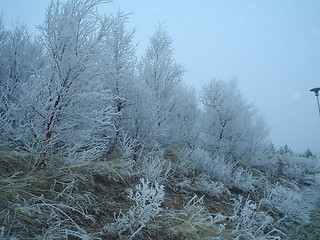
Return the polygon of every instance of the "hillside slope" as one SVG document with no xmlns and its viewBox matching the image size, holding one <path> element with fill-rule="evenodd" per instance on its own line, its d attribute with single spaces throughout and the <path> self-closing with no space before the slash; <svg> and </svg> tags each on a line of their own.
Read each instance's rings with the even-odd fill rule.
<svg viewBox="0 0 320 240">
<path fill-rule="evenodd" d="M 286 194 L 299 193 L 306 184 L 300 185 L 288 179 L 269 175 L 256 168 L 246 168 L 254 174 L 255 183 L 252 190 L 244 191 L 227 182 L 218 181 L 203 174 L 185 175 L 179 170 L 179 160 L 175 162 L 160 158 L 172 167 L 164 172 L 164 165 L 159 174 L 160 183 L 147 178 L 145 174 L 149 169 L 141 169 L 141 162 L 132 162 L 126 165 L 130 161 L 121 157 L 74 164 L 68 164 L 58 159 L 48 159 L 46 169 L 37 169 L 36 162 L 32 156 L 9 150 L 1 150 L 0 208 L 1 239 L 164 239 L 316 239 L 319 235 L 319 203 L 316 208 L 309 208 L 307 212 L 289 211 L 283 204 L 295 204 L 292 194 L 289 199 L 279 193 L 284 190 Z M 300 207 L 309 203 L 295 199 Z M 265 185 L 274 189 L 268 195 Z M 309 216 L 310 222 L 304 222 Z"/>
</svg>

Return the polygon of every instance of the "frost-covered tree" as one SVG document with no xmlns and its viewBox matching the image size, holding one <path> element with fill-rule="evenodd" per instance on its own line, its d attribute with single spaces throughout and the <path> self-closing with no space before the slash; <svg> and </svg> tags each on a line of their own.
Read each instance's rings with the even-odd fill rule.
<svg viewBox="0 0 320 240">
<path fill-rule="evenodd" d="M 7 59 L 7 55 L 5 50 L 6 48 L 6 44 L 8 32 L 5 28 L 3 22 L 3 18 L 1 14 L 0 19 L 0 60 L 1 58 L 0 65 L 0 86 L 3 86 L 4 84 L 4 79 L 6 79 L 6 67 L 7 63 L 5 62 L 9 59 Z"/>
<path fill-rule="evenodd" d="M 317 156 L 313 154 L 309 148 L 300 156 L 307 158 L 315 159 L 316 157 Z"/>
<path fill-rule="evenodd" d="M 145 54 L 142 59 L 140 66 L 140 77 L 143 81 L 147 101 L 144 105 L 148 106 L 145 110 L 144 115 L 148 118 L 146 127 L 140 127 L 146 131 L 141 134 L 146 142 L 156 144 L 165 147 L 173 146 L 178 140 L 183 141 L 188 130 L 194 122 L 196 106 L 195 102 L 190 93 L 182 86 L 181 81 L 185 71 L 184 67 L 176 63 L 173 55 L 172 40 L 164 27 L 160 24 L 154 33 L 150 38 L 150 42 Z"/>
<path fill-rule="evenodd" d="M 285 145 L 280 147 L 278 151 L 279 154 L 283 154 L 294 155 L 294 154 L 291 148 L 286 144 Z"/>
<path fill-rule="evenodd" d="M 2 37 L 4 37 L 1 44 L 2 55 L 1 68 L 2 77 L 1 82 L 3 83 L 9 80 L 14 84 L 30 78 L 32 76 L 36 74 L 36 73 L 42 65 L 40 65 L 44 62 L 39 61 L 42 56 L 42 48 L 38 39 L 32 39 L 29 33 L 26 25 L 18 22 L 14 26 L 12 31 L 3 31 Z"/>
<path fill-rule="evenodd" d="M 131 42 L 133 41 L 134 31 L 130 31 L 126 30 L 126 24 L 128 20 L 128 16 L 118 11 L 117 15 L 110 18 L 111 24 L 106 40 L 105 52 L 104 56 L 101 60 L 106 74 L 106 84 L 111 91 L 114 99 L 114 108 L 117 114 L 114 115 L 112 120 L 115 128 L 115 134 L 113 138 L 109 152 L 113 151 L 119 139 L 121 132 L 127 131 L 128 125 L 130 126 L 131 110 L 134 100 L 134 95 L 136 82 L 135 81 L 135 72 L 137 60 L 135 54 L 135 45 Z"/>
<path fill-rule="evenodd" d="M 50 69 L 50 75 L 48 80 L 50 101 L 47 110 L 44 146 L 54 140 L 51 134 L 56 134 L 59 140 L 67 143 L 69 153 L 85 152 L 87 159 L 94 158 L 103 152 L 109 142 L 110 132 L 110 118 L 112 112 L 110 106 L 111 98 L 105 82 L 106 75 L 103 68 L 99 63 L 97 59 L 103 57 L 105 45 L 105 40 L 109 33 L 111 22 L 109 18 L 98 15 L 95 10 L 98 5 L 107 1 L 99 0 L 71 0 L 62 5 L 58 2 L 52 2 L 48 9 L 45 22 L 41 27 L 44 42 L 47 49 Z"/>
<path fill-rule="evenodd" d="M 174 147 L 189 146 L 193 146 L 198 143 L 199 131 L 200 126 L 199 123 L 200 110 L 198 107 L 198 101 L 196 97 L 197 96 L 195 90 L 184 85 L 185 84 L 180 84 L 180 85 L 173 94 L 176 96 L 176 102 L 175 108 L 172 109 L 172 115 L 170 121 L 167 126 L 168 132 L 167 144 L 164 144 L 165 147 Z"/>
<path fill-rule="evenodd" d="M 204 107 L 203 126 L 204 146 L 209 150 L 223 155 L 234 160 L 239 160 L 243 158 L 249 159 L 260 147 L 264 145 L 268 132 L 264 121 L 252 104 L 248 104 L 240 91 L 236 81 L 233 79 L 228 81 L 218 80 L 213 80 L 203 86 L 202 90 L 201 101 Z"/>
<path fill-rule="evenodd" d="M 150 93 L 147 88 L 145 84 L 140 78 L 136 77 L 135 80 L 130 87 L 133 94 L 131 99 L 127 101 L 129 106 L 125 110 L 124 114 L 126 117 L 126 121 L 125 130 L 132 138 L 136 140 L 135 152 L 143 146 L 150 140 L 148 146 L 152 146 L 154 143 L 150 137 L 152 132 L 153 124 L 154 119 L 150 118 L 152 112 L 150 108 Z"/>
<path fill-rule="evenodd" d="M 39 155 L 39 160 L 43 163 L 49 151 L 60 152 L 65 157 L 90 160 L 99 156 L 106 149 L 111 134 L 110 121 L 112 110 L 110 106 L 111 96 L 105 84 L 106 76 L 104 70 L 97 60 L 102 56 L 105 45 L 105 39 L 109 31 L 111 22 L 109 18 L 100 16 L 95 12 L 95 7 L 106 1 L 100 0 L 70 0 L 62 4 L 58 1 L 52 1 L 47 9 L 44 24 L 40 26 L 42 42 L 45 48 L 46 63 L 41 73 L 33 77 L 32 81 L 26 81 L 20 84 L 21 92 L 16 104 L 10 106 L 11 117 L 2 118 L 5 124 L 4 131 L 13 136 L 19 136 L 19 147 Z"/>
<path fill-rule="evenodd" d="M 11 31 L 5 29 L 1 23 L 0 32 L 0 57 L 1 55 L 0 67 L 0 143 L 6 145 L 15 143 L 24 149 L 28 148 L 25 143 L 26 137 L 27 126 L 31 117 L 27 112 L 27 106 L 26 106 L 28 99 L 25 99 L 25 94 L 29 95 L 31 93 L 27 90 L 27 86 L 33 83 L 39 76 L 44 65 L 43 48 L 38 39 L 32 39 L 28 32 L 26 25 L 17 23 Z M 36 89 L 30 89 L 34 92 Z M 27 135 L 32 135 L 32 133 L 28 133 Z M 32 144 L 30 141 L 28 145 Z"/>
</svg>

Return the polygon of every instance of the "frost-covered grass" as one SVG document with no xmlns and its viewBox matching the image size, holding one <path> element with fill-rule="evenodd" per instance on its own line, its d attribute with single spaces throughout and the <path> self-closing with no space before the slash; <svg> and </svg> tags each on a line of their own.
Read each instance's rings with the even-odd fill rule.
<svg viewBox="0 0 320 240">
<path fill-rule="evenodd" d="M 163 214 L 161 223 L 166 230 L 167 234 L 171 237 L 180 237 L 188 239 L 207 239 L 205 238 L 214 239 L 231 239 L 231 232 L 226 230 L 223 224 L 216 223 L 221 220 L 220 216 L 214 217 L 210 214 L 208 210 L 204 205 L 203 201 L 203 197 L 199 198 L 198 196 L 194 195 L 183 207 L 181 210 L 170 210 Z"/>
<path fill-rule="evenodd" d="M 137 160 L 133 160 L 131 150 L 119 151 L 117 156 L 108 156 L 92 161 L 83 161 L 76 164 L 71 164 L 57 158 L 47 159 L 47 167 L 42 170 L 37 168 L 36 160 L 32 155 L 22 154 L 8 149 L 0 151 L 0 201 L 1 205 L 0 216 L 2 238 L 16 237 L 20 239 L 30 238 L 53 239 L 61 239 L 74 237 L 80 239 L 96 239 L 107 237 L 114 239 L 133 239 L 137 237 L 153 237 L 160 233 L 164 236 L 171 237 L 181 236 L 192 239 L 198 237 L 222 239 L 281 239 L 287 239 L 290 233 L 290 228 L 299 226 L 307 213 L 301 211 L 301 207 L 304 206 L 300 180 L 293 181 L 287 176 L 278 177 L 254 168 L 227 162 L 214 157 L 202 150 L 190 151 L 187 156 L 180 152 L 178 158 L 172 165 L 170 159 L 164 157 L 165 151 L 159 150 L 141 154 Z M 228 176 L 220 176 L 217 169 L 227 169 L 232 166 Z M 190 199 L 178 208 L 177 203 Z M 196 162 L 191 163 L 191 157 L 196 157 Z M 201 198 L 195 196 L 194 193 L 201 194 Z M 216 163 L 221 164 L 215 168 Z M 188 165 L 186 159 L 190 159 Z M 205 160 L 202 164 L 201 159 Z"/>
<path fill-rule="evenodd" d="M 301 239 L 308 240 L 320 239 L 320 227 L 319 229 L 320 223 L 320 200 L 319 198 L 315 208 L 315 209 L 311 211 L 310 216 L 310 222 L 307 223 L 303 225 L 293 229 L 289 232 L 289 237 L 293 238 L 297 238 Z"/>
<path fill-rule="evenodd" d="M 94 194 L 80 190 L 80 186 L 87 183 L 85 177 L 77 173 L 70 171 L 62 166 L 56 159 L 46 171 L 35 170 L 32 166 L 31 156 L 20 156 L 12 153 L 9 159 L 1 157 L 0 161 L 1 169 L 7 170 L 1 172 L 0 185 L 0 221 L 2 225 L 2 237 L 5 239 L 13 236 L 19 239 L 33 238 L 50 239 L 61 239 L 73 236 L 82 239 L 95 239 L 96 233 L 87 231 L 81 223 L 83 221 L 90 223 L 94 223 L 94 218 L 89 210 L 95 200 Z M 30 158 L 25 162 L 24 158 Z"/>
</svg>

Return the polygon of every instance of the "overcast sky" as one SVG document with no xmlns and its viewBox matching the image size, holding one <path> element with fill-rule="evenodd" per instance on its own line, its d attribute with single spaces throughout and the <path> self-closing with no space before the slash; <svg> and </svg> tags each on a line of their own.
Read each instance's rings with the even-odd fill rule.
<svg viewBox="0 0 320 240">
<path fill-rule="evenodd" d="M 320 152 L 320 122 L 315 95 L 308 90 L 315 87 L 320 87 L 320 0 L 262 0 L 258 1 L 242 0 L 142 0 L 116 0 L 112 3 L 106 4 L 100 10 L 107 13 L 111 13 L 120 10 L 126 13 L 131 13 L 128 28 L 136 28 L 136 35 L 135 40 L 138 44 L 138 56 L 144 53 L 150 36 L 159 22 L 164 22 L 172 38 L 177 62 L 185 66 L 188 70 L 184 78 L 186 83 L 197 87 L 213 78 L 226 79 L 233 77 L 237 78 L 241 89 L 248 101 L 255 104 L 265 116 L 267 122 L 271 130 L 270 140 L 278 147 L 287 144 L 295 151 L 302 152 L 308 148 L 315 152 Z M 5 23 L 9 28 L 17 18 L 27 23 L 33 33 L 37 32 L 35 26 L 42 23 L 46 7 L 50 0 L 0 0 L 0 8 L 3 12 Z"/>
</svg>

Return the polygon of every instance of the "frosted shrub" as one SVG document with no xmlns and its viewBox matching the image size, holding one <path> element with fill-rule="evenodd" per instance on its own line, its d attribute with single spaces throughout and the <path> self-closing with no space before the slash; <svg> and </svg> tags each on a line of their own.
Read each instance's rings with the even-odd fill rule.
<svg viewBox="0 0 320 240">
<path fill-rule="evenodd" d="M 224 193 L 229 193 L 228 189 L 226 188 L 224 184 L 218 181 L 214 181 L 210 179 L 210 177 L 204 174 L 202 174 L 192 180 L 194 180 L 194 182 L 192 185 L 193 190 L 201 191 L 209 195 L 210 196 L 215 196 L 220 195 Z"/>
<path fill-rule="evenodd" d="M 303 180 L 301 181 L 308 179 L 310 175 L 313 175 L 320 172 L 320 163 L 317 159 L 311 158 L 307 158 L 291 154 L 279 154 L 275 157 L 277 160 L 277 170 L 278 174 L 284 175 L 286 177 L 292 179 L 299 180 Z"/>
<path fill-rule="evenodd" d="M 136 163 L 133 159 L 133 155 L 135 154 L 134 149 L 136 145 L 136 141 L 132 138 L 126 134 L 122 134 L 122 135 L 118 140 L 118 146 L 117 144 L 118 151 L 115 151 L 116 154 L 111 154 L 106 156 L 100 160 L 92 161 L 88 163 L 87 162 L 83 163 L 89 168 L 92 169 L 94 173 L 103 175 L 107 173 L 108 177 L 114 181 L 125 181 L 126 178 L 131 177 L 134 173 L 134 167 Z"/>
<path fill-rule="evenodd" d="M 156 182 L 152 185 L 149 180 L 140 179 L 141 184 L 136 185 L 135 192 L 131 189 L 127 190 L 129 191 L 128 198 L 135 203 L 129 210 L 126 214 L 121 212 L 115 218 L 115 230 L 121 238 L 133 239 L 136 235 L 140 233 L 143 228 L 159 214 L 161 210 L 162 210 L 160 206 L 164 200 L 164 187 Z"/>
<path fill-rule="evenodd" d="M 297 156 L 285 155 L 280 157 L 283 162 L 283 174 L 288 178 L 301 180 L 305 179 L 307 174 L 314 174 L 320 172 L 320 163 L 316 159 L 310 158 L 299 157 Z"/>
<path fill-rule="evenodd" d="M 182 161 L 182 165 L 181 167 L 186 173 L 190 173 L 199 174 L 203 173 L 219 181 L 224 182 L 230 182 L 232 177 L 232 173 L 234 168 L 234 164 L 228 162 L 217 156 L 210 156 L 209 152 L 200 148 L 193 149 L 187 149 L 183 151 Z"/>
<path fill-rule="evenodd" d="M 248 198 L 244 200 L 242 196 L 237 199 L 233 199 L 234 203 L 233 207 L 234 215 L 230 218 L 235 225 L 235 229 L 233 231 L 237 237 L 236 239 L 257 239 L 257 237 L 269 237 L 266 239 L 278 239 L 277 237 L 269 236 L 267 236 L 273 232 L 277 231 L 273 226 L 273 218 L 262 211 L 257 211 L 257 204 Z M 263 232 L 269 227 L 273 227 L 271 231 L 267 233 Z M 258 239 L 264 239 L 260 238 Z"/>
<path fill-rule="evenodd" d="M 298 179 L 302 180 L 304 177 L 305 173 L 305 169 L 302 167 L 298 165 L 292 165 L 288 164 L 283 167 L 282 174 L 291 179 Z"/>
<path fill-rule="evenodd" d="M 306 172 L 310 174 L 320 173 L 320 159 L 318 158 L 315 159 L 311 158 L 305 158 L 302 160 L 302 164 L 304 161 L 304 165 L 306 169 Z"/>
<path fill-rule="evenodd" d="M 139 168 L 138 173 L 139 173 L 145 178 L 154 183 L 157 182 L 163 184 L 165 183 L 171 171 L 171 165 L 170 161 L 166 160 L 162 157 L 160 156 L 156 156 L 148 155 L 144 157 L 138 162 Z"/>
<path fill-rule="evenodd" d="M 208 173 L 209 175 L 217 180 L 221 181 L 225 183 L 229 183 L 232 179 L 233 172 L 234 168 L 235 167 L 233 163 L 228 162 L 224 160 L 219 157 L 216 157 L 212 159 L 212 161 L 210 165 L 208 165 Z"/>
<path fill-rule="evenodd" d="M 252 219 L 257 206 L 255 203 L 248 199 L 245 199 L 243 202 L 243 197 L 241 196 L 240 195 L 238 199 L 233 199 L 234 203 L 233 208 L 234 214 L 232 218 L 232 219 L 236 224 L 236 231 L 246 231 L 251 230 L 253 224 L 253 220 Z"/>
<path fill-rule="evenodd" d="M 301 159 L 303 158 L 298 158 L 290 154 L 279 154 L 277 157 L 278 160 L 277 165 L 277 170 L 278 174 L 284 175 L 288 178 L 293 179 L 299 179 L 299 180 L 303 179 L 306 171 L 304 164 L 304 162 L 302 165 Z"/>
<path fill-rule="evenodd" d="M 251 172 L 241 167 L 239 167 L 235 169 L 233 175 L 233 182 L 234 186 L 242 190 L 243 191 L 248 192 L 252 190 L 253 190 L 254 179 Z"/>
<path fill-rule="evenodd" d="M 295 216 L 297 215 L 299 211 L 299 207 L 302 200 L 302 196 L 300 192 L 297 191 L 287 187 L 277 184 L 271 188 L 267 190 L 267 194 L 266 199 L 269 200 L 272 205 L 280 211 L 284 213 L 289 216 Z"/>
<path fill-rule="evenodd" d="M 134 154 L 135 148 L 137 145 L 137 141 L 131 137 L 127 134 L 122 134 L 122 138 L 120 138 L 118 142 L 119 142 L 119 146 L 118 147 L 121 153 L 123 159 L 130 159 L 132 158 Z"/>
<path fill-rule="evenodd" d="M 123 180 L 127 177 L 131 177 L 134 172 L 134 168 L 135 162 L 133 159 L 134 151 L 134 149 L 136 145 L 136 141 L 126 134 L 123 134 L 121 139 L 120 137 L 118 140 L 118 144 L 119 156 L 118 158 L 112 158 L 111 161 L 104 161 L 100 162 L 98 161 L 94 161 L 94 165 L 96 165 L 95 169 L 94 167 L 96 173 L 107 172 L 109 176 L 109 178 L 114 180 L 115 181 Z"/>
<path fill-rule="evenodd" d="M 209 176 L 204 174 L 201 174 L 197 176 L 192 178 L 185 178 L 180 182 L 175 185 L 183 189 L 186 189 L 194 191 L 200 191 L 210 196 L 216 196 L 224 194 L 230 194 L 230 193 L 227 187 L 221 182 L 217 181 L 213 181 Z"/>
<path fill-rule="evenodd" d="M 252 160 L 250 165 L 253 166 L 258 169 L 262 170 L 268 174 L 269 175 L 275 175 L 277 170 L 278 165 L 278 161 L 277 157 L 273 156 L 269 156 L 265 155 L 260 158 L 255 158 Z"/>
<path fill-rule="evenodd" d="M 189 148 L 185 148 L 181 150 L 181 157 L 182 161 L 181 161 L 179 166 L 179 170 L 185 174 L 193 174 L 197 171 L 198 172 L 203 170 L 203 162 L 208 162 L 210 158 L 209 153 L 206 151 L 200 148 L 193 149 Z"/>
</svg>

